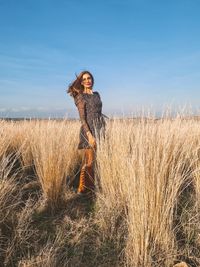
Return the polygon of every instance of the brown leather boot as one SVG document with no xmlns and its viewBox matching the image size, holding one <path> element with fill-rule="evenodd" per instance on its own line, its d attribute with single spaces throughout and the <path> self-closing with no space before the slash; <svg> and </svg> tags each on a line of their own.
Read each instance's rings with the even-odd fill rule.
<svg viewBox="0 0 200 267">
<path fill-rule="evenodd" d="M 86 166 L 86 165 L 81 168 L 80 176 L 79 185 L 77 192 L 78 193 L 89 193 L 90 191 L 94 191 L 95 186 L 94 185 L 94 171 L 92 166 Z"/>
<path fill-rule="evenodd" d="M 77 192 L 78 193 L 84 193 L 86 190 L 86 165 L 83 165 L 81 169 L 80 174 L 79 186 Z"/>
<path fill-rule="evenodd" d="M 87 149 L 85 153 L 86 157 L 86 179 L 85 184 L 86 188 L 90 191 L 94 191 L 95 187 L 94 174 L 94 168 L 95 154 L 95 150 L 93 149 Z"/>
<path fill-rule="evenodd" d="M 84 155 L 82 160 L 82 166 L 80 174 L 80 178 L 79 185 L 77 192 L 79 194 L 84 194 L 88 193 L 93 192 L 95 188 L 94 177 L 94 166 L 95 154 L 95 150 L 91 148 L 92 149 L 85 149 L 84 151 Z"/>
</svg>

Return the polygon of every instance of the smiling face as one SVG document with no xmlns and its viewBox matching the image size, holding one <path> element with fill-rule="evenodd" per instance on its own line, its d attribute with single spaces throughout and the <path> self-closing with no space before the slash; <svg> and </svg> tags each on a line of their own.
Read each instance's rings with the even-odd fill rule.
<svg viewBox="0 0 200 267">
<path fill-rule="evenodd" d="M 92 77 L 87 73 L 86 73 L 84 74 L 83 74 L 81 83 L 84 87 L 85 88 L 91 88 L 93 85 Z"/>
</svg>

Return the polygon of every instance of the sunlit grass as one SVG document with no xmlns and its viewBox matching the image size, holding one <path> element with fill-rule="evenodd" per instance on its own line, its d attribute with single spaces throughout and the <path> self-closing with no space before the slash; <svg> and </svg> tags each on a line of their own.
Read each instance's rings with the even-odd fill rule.
<svg viewBox="0 0 200 267">
<path fill-rule="evenodd" d="M 97 142 L 96 176 L 97 199 L 85 215 L 82 210 L 86 204 L 70 201 L 75 195 L 66 187 L 66 177 L 74 175 L 80 160 L 77 149 L 79 138 L 80 122 L 63 120 L 59 122 L 55 121 L 8 122 L 0 121 L 0 157 L 1 161 L 0 200 L 0 218 L 2 254 L 1 259 L 8 266 L 19 264 L 23 266 L 159 266 L 169 267 L 182 260 L 188 259 L 188 263 L 200 264 L 200 225 L 199 221 L 200 195 L 200 167 L 199 163 L 200 139 L 200 123 L 192 117 L 189 121 L 179 116 L 171 121 L 170 117 L 159 120 L 141 118 L 138 120 L 114 119 L 107 122 L 106 138 Z M 39 221 L 32 224 L 37 209 L 44 201 L 53 212 L 54 217 L 45 220 L 45 215 L 40 214 Z M 24 186 L 31 178 L 26 177 L 26 169 L 31 169 L 40 187 L 39 191 L 35 190 L 23 191 Z M 59 217 L 62 209 L 63 216 Z"/>
</svg>

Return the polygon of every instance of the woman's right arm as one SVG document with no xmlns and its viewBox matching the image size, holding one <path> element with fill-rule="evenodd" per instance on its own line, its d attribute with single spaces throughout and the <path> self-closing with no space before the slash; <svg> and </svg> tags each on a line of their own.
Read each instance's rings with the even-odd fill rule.
<svg viewBox="0 0 200 267">
<path fill-rule="evenodd" d="M 90 131 L 89 127 L 86 121 L 85 108 L 85 100 L 84 100 L 82 95 L 80 94 L 76 96 L 74 100 L 75 100 L 75 105 L 77 106 L 79 113 L 80 120 L 83 128 L 86 134 L 89 130 Z"/>
<path fill-rule="evenodd" d="M 77 106 L 79 113 L 80 120 L 83 128 L 88 138 L 89 144 L 93 146 L 95 145 L 95 139 L 92 134 L 90 130 L 86 120 L 85 107 L 85 101 L 82 95 L 80 94 L 75 97 L 75 105 Z"/>
</svg>

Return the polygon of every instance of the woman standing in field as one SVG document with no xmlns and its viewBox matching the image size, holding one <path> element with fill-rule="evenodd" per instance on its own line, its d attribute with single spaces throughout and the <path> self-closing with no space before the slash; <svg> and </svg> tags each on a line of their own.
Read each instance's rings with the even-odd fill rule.
<svg viewBox="0 0 200 267">
<path fill-rule="evenodd" d="M 105 138 L 105 123 L 104 116 L 106 116 L 102 114 L 102 102 L 99 93 L 96 91 L 93 92 L 94 79 L 92 74 L 88 71 L 82 71 L 77 77 L 69 86 L 67 91 L 74 99 L 75 105 L 77 106 L 81 123 L 81 127 L 80 129 L 78 149 L 81 149 L 83 153 L 82 156 L 82 164 L 80 174 L 80 179 L 78 188 L 77 193 L 80 195 L 86 195 L 93 192 L 95 188 L 94 173 L 94 164 L 96 153 L 97 146 L 96 142 L 96 138 L 100 138 L 101 133 Z"/>
</svg>

